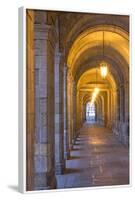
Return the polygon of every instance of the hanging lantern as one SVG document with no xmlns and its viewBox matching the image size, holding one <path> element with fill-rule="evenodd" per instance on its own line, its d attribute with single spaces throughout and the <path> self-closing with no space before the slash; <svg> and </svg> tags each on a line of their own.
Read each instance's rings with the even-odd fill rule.
<svg viewBox="0 0 135 200">
<path fill-rule="evenodd" d="M 105 79 L 106 75 L 107 77 L 108 70 L 107 63 L 103 61 L 103 62 L 101 62 L 100 66 L 100 70 L 102 78 Z M 104 61 L 104 28 L 103 31 L 103 54 L 102 57 L 103 55 L 103 59 Z"/>
<path fill-rule="evenodd" d="M 104 62 L 103 61 L 100 65 L 100 70 L 102 78 L 105 78 L 107 76 L 108 70 L 107 64 Z"/>
</svg>

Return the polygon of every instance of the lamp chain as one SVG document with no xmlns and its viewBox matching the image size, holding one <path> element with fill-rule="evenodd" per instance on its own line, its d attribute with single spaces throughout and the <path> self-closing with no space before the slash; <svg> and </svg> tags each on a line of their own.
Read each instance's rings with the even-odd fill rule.
<svg viewBox="0 0 135 200">
<path fill-rule="evenodd" d="M 103 61 L 104 59 L 104 26 L 103 28 Z"/>
</svg>

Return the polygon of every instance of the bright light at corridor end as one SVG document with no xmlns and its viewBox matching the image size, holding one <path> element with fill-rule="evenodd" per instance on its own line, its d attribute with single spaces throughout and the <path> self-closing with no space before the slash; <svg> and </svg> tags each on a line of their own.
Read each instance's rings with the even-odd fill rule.
<svg viewBox="0 0 135 200">
<path fill-rule="evenodd" d="M 91 106 L 93 104 L 99 92 L 99 88 L 97 86 L 94 90 L 93 95 L 92 93 L 92 98 L 90 104 L 91 102 Z"/>
<path fill-rule="evenodd" d="M 105 78 L 107 76 L 108 70 L 107 64 L 104 62 L 103 61 L 100 65 L 100 69 L 102 78 Z"/>
</svg>

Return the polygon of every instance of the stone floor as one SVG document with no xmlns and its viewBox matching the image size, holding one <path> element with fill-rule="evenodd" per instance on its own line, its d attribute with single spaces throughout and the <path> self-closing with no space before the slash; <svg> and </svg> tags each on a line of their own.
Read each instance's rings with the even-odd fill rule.
<svg viewBox="0 0 135 200">
<path fill-rule="evenodd" d="M 81 187 L 98 186 L 121 185 L 129 184 L 129 161 L 128 148 L 127 148 L 117 141 L 117 139 L 113 136 L 111 131 L 109 129 L 101 127 L 95 125 L 93 126 L 89 124 L 85 124 L 81 130 L 80 135 L 77 139 L 72 151 L 71 150 L 71 155 L 70 159 L 66 161 L 66 169 L 64 174 L 57 176 L 57 189 L 64 188 L 72 188 Z"/>
</svg>

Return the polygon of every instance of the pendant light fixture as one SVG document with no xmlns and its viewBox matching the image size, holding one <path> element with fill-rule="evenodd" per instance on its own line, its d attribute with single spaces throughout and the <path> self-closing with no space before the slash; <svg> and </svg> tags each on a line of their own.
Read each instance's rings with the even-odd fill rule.
<svg viewBox="0 0 135 200">
<path fill-rule="evenodd" d="M 108 68 L 106 62 L 104 60 L 104 27 L 103 30 L 103 56 L 102 54 L 103 58 L 102 57 L 103 60 L 100 65 L 100 70 L 102 78 L 105 79 L 105 77 L 106 77 L 108 72 Z"/>
</svg>

